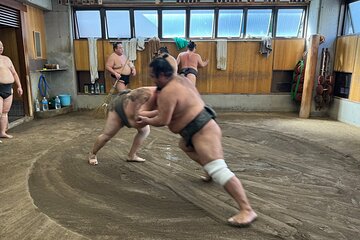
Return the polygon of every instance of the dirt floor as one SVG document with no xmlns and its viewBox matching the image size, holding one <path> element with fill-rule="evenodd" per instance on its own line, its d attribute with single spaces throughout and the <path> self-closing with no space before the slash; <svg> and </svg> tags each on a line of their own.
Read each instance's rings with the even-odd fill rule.
<svg viewBox="0 0 360 240">
<path fill-rule="evenodd" d="M 199 178 L 203 170 L 177 147 L 178 136 L 169 132 L 166 128 L 151 128 L 151 133 L 139 154 L 148 160 L 144 163 L 129 163 L 125 161 L 135 129 L 123 129 L 98 154 L 99 166 L 87 165 L 87 155 L 96 137 L 102 130 L 104 120 L 94 120 L 88 112 L 77 112 L 66 115 L 27 122 L 8 131 L 16 137 L 10 140 L 4 139 L 0 146 L 0 239 L 196 239 L 352 239 L 360 239 L 360 128 L 329 120 L 319 119 L 299 119 L 296 115 L 275 113 L 220 113 L 218 120 L 223 132 L 223 143 L 227 164 L 241 180 L 253 207 L 260 217 L 251 227 L 242 229 L 228 226 L 225 220 L 237 212 L 236 204 L 222 188 L 213 183 L 204 183 Z"/>
</svg>

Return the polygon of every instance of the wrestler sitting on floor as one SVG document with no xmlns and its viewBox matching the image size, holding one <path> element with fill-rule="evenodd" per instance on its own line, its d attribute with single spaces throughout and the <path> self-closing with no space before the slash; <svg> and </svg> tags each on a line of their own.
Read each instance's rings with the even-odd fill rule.
<svg viewBox="0 0 360 240">
<path fill-rule="evenodd" d="M 142 87 L 132 90 L 125 90 L 120 93 L 113 99 L 109 105 L 109 111 L 103 133 L 98 136 L 90 153 L 88 161 L 90 165 L 97 165 L 98 163 L 96 153 L 124 126 L 131 128 L 136 128 L 138 131 L 134 138 L 130 152 L 129 152 L 127 161 L 134 162 L 143 162 L 146 160 L 136 155 L 138 150 L 150 132 L 150 128 L 149 125 L 136 123 L 136 119 L 139 111 L 149 111 L 155 109 L 156 103 L 156 87 Z"/>
</svg>

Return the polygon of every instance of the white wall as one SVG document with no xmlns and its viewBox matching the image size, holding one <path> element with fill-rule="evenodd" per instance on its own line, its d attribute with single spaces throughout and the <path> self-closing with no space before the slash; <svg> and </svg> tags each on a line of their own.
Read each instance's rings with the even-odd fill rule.
<svg viewBox="0 0 360 240">
<path fill-rule="evenodd" d="M 335 98 L 332 106 L 329 110 L 329 113 L 328 111 L 330 117 L 339 121 L 343 122 L 360 127 L 360 103 L 353 102 L 348 100 L 348 99 L 339 98 Z"/>
<path fill-rule="evenodd" d="M 50 92 L 52 96 L 63 94 L 70 94 L 76 109 L 77 91 L 77 83 L 76 76 L 73 53 L 72 20 L 70 19 L 71 13 L 71 9 L 67 6 L 59 5 L 57 0 L 52 0 L 53 10 L 49 12 L 44 13 L 46 33 L 47 59 L 48 63 L 59 64 L 60 68 L 67 69 L 63 71 L 49 72 L 45 73 L 48 82 L 51 88 Z"/>
</svg>

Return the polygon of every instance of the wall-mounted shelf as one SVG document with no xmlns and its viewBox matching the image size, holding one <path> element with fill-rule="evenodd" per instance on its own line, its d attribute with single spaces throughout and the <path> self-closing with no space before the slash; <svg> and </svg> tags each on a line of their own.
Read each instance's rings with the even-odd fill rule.
<svg viewBox="0 0 360 240">
<path fill-rule="evenodd" d="M 65 71 L 68 69 L 66 68 L 61 68 L 59 69 L 47 69 L 35 70 L 38 72 L 52 72 L 61 71 Z"/>
</svg>

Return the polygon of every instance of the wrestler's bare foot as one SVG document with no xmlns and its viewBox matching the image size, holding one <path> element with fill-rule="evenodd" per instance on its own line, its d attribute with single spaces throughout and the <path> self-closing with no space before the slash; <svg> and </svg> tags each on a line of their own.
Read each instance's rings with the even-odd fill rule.
<svg viewBox="0 0 360 240">
<path fill-rule="evenodd" d="M 9 139 L 13 138 L 13 136 L 5 133 L 4 134 L 0 134 L 0 138 L 9 138 Z"/>
<path fill-rule="evenodd" d="M 252 222 L 254 222 L 257 218 L 257 214 L 252 210 L 241 210 L 238 214 L 228 219 L 228 224 L 232 225 L 230 226 L 241 227 L 246 227 L 250 226 Z"/>
<path fill-rule="evenodd" d="M 89 153 L 89 157 L 88 162 L 90 165 L 98 165 L 97 156 L 94 154 L 93 153 Z"/>
<path fill-rule="evenodd" d="M 146 160 L 136 155 L 132 157 L 129 156 L 127 160 L 125 161 L 130 162 L 145 162 Z"/>
</svg>

